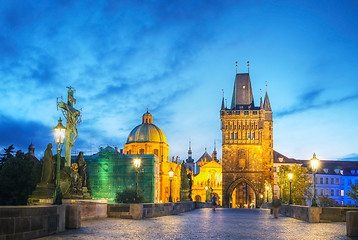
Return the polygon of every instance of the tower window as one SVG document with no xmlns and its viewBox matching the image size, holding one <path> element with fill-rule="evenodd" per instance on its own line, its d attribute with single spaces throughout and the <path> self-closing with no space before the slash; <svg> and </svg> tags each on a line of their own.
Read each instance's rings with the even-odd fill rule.
<svg viewBox="0 0 358 240">
<path fill-rule="evenodd" d="M 247 135 L 247 139 L 250 140 L 251 136 L 251 135 L 250 131 Z"/>
<path fill-rule="evenodd" d="M 252 139 L 255 140 L 255 133 L 252 133 Z"/>
<path fill-rule="evenodd" d="M 234 133 L 231 133 L 231 138 L 229 139 L 234 139 Z"/>
<path fill-rule="evenodd" d="M 235 139 L 238 139 L 238 133 L 236 131 L 235 135 Z"/>
<path fill-rule="evenodd" d="M 249 111 L 244 111 L 244 115 L 249 115 Z"/>
<path fill-rule="evenodd" d="M 257 111 L 253 111 L 253 115 L 257 115 Z"/>
</svg>

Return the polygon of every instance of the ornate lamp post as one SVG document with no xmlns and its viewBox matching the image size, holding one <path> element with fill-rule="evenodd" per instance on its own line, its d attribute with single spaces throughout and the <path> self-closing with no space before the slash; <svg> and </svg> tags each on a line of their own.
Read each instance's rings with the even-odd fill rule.
<svg viewBox="0 0 358 240">
<path fill-rule="evenodd" d="M 136 195 L 138 198 L 138 177 L 139 169 L 141 165 L 141 159 L 137 157 L 133 160 L 133 163 L 136 170 Z"/>
<path fill-rule="evenodd" d="M 268 202 L 268 198 L 269 186 L 264 187 L 266 188 L 267 193 L 267 197 L 266 202 Z"/>
<path fill-rule="evenodd" d="M 66 132 L 66 128 L 62 125 L 62 121 L 60 117 L 57 126 L 53 128 L 55 138 L 57 154 L 57 160 L 56 179 L 56 189 L 54 194 L 53 203 L 54 204 L 58 205 L 62 204 L 62 195 L 60 187 L 60 156 L 62 151 L 62 147 L 64 142 Z"/>
<path fill-rule="evenodd" d="M 291 191 L 291 185 L 293 177 L 293 173 L 288 173 L 288 177 L 290 185 L 290 193 L 289 204 L 292 204 Z"/>
<path fill-rule="evenodd" d="M 319 163 L 319 159 L 316 158 L 316 154 L 314 152 L 312 160 L 311 158 L 310 161 L 311 161 L 311 165 L 313 173 L 313 197 L 311 206 L 313 207 L 317 207 L 316 191 L 315 184 L 315 178 Z"/>
<path fill-rule="evenodd" d="M 172 181 L 174 174 L 174 170 L 173 172 L 172 167 L 169 171 L 170 186 L 170 191 L 169 202 L 172 202 Z"/>
</svg>

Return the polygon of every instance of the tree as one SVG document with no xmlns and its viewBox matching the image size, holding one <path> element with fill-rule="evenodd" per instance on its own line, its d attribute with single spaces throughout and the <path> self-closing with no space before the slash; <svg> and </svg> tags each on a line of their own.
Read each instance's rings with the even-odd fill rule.
<svg viewBox="0 0 358 240">
<path fill-rule="evenodd" d="M 185 167 L 184 160 L 183 163 L 181 165 L 181 177 L 180 194 L 180 201 L 190 201 L 189 196 L 189 178 L 187 176 L 187 172 Z"/>
<path fill-rule="evenodd" d="M 0 154 L 1 158 L 0 156 L 0 171 L 2 167 L 3 167 L 7 160 L 12 159 L 10 158 L 14 157 L 13 155 L 14 151 L 14 147 L 15 146 L 11 145 L 7 148 L 4 148 L 4 152 L 5 152 L 4 154 Z"/>
<path fill-rule="evenodd" d="M 280 198 L 282 202 L 287 203 L 289 202 L 289 194 L 290 188 L 289 184 L 288 173 L 293 173 L 293 177 L 291 185 L 291 190 L 292 192 L 291 197 L 294 204 L 299 205 L 305 205 L 307 197 L 309 199 L 311 198 L 311 194 L 309 190 L 311 183 L 309 175 L 307 169 L 298 165 L 294 164 L 292 167 L 284 165 L 280 166 L 280 170 L 278 174 L 279 178 L 278 185 L 280 189 Z"/>
<path fill-rule="evenodd" d="M 353 200 L 355 201 L 355 205 L 358 205 L 358 183 L 356 180 L 356 185 L 351 184 L 351 190 L 348 190 L 346 194 L 348 196 Z"/>
<path fill-rule="evenodd" d="M 24 154 L 21 150 L 17 151 L 15 156 L 7 159 L 5 163 L 0 172 L 0 205 L 26 205 L 28 197 L 32 192 L 35 188 L 41 177 L 41 163 L 33 160 L 29 154 Z"/>
<path fill-rule="evenodd" d="M 326 196 L 319 196 L 319 203 L 320 207 L 339 207 L 341 206 L 338 202 L 333 199 Z"/>
<path fill-rule="evenodd" d="M 140 203 L 144 202 L 144 195 L 142 191 L 138 191 L 138 196 L 135 189 L 133 188 L 127 188 L 121 192 L 117 192 L 115 201 L 118 203 Z"/>
</svg>

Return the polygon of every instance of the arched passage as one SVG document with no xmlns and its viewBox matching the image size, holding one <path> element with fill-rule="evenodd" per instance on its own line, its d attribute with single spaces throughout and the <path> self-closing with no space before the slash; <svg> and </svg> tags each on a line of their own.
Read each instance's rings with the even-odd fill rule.
<svg viewBox="0 0 358 240">
<path fill-rule="evenodd" d="M 241 178 L 237 179 L 231 183 L 228 189 L 226 198 L 227 198 L 229 205 L 230 208 L 255 208 L 257 205 L 258 192 L 255 187 L 250 181 L 245 178 Z"/>
</svg>

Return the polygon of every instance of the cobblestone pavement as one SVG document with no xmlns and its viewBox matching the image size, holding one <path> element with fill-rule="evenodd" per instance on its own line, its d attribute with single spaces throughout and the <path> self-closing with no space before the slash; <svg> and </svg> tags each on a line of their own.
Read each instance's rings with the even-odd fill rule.
<svg viewBox="0 0 358 240">
<path fill-rule="evenodd" d="M 98 220 L 83 221 L 81 229 L 75 230 L 68 230 L 62 233 L 40 239 L 131 239 L 301 239 L 326 239 L 353 239 L 346 236 L 346 232 L 345 223 L 309 223 L 291 218 L 280 216 L 277 220 L 270 215 L 268 210 L 254 209 L 217 209 L 215 212 L 207 208 L 205 209 L 199 209 L 189 212 L 181 214 L 141 220 L 136 220 L 109 218 Z"/>
</svg>

